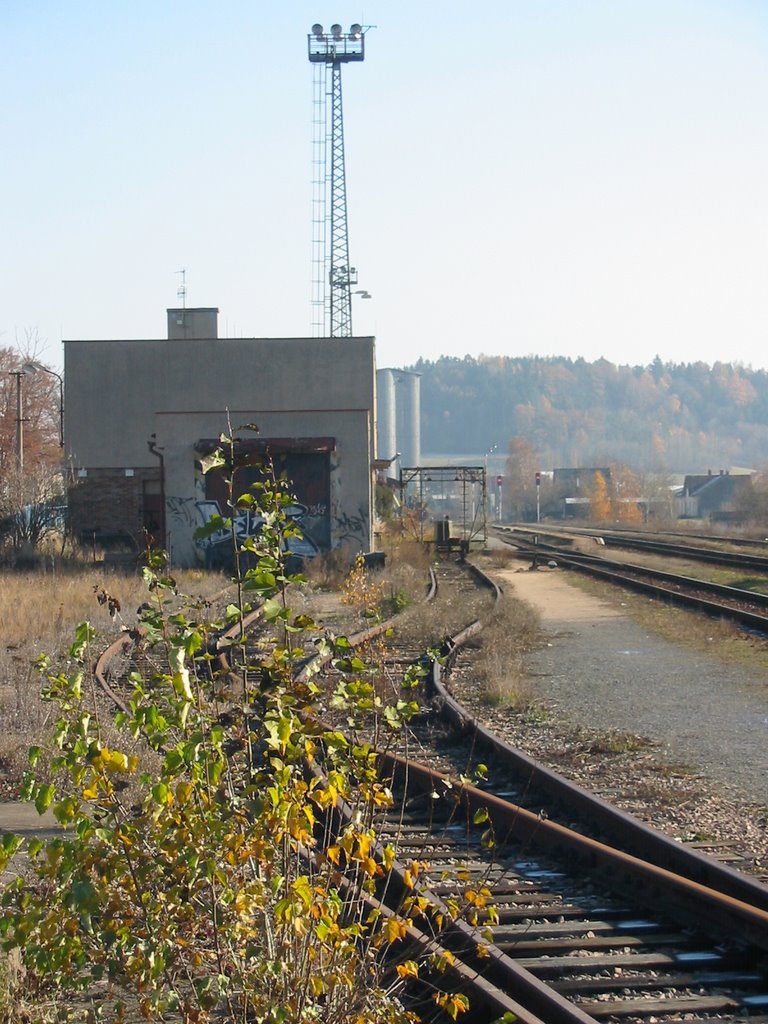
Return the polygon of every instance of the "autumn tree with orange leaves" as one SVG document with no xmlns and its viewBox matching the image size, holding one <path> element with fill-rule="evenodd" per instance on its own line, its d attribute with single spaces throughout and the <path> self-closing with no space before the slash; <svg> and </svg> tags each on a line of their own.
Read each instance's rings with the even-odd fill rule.
<svg viewBox="0 0 768 1024">
<path fill-rule="evenodd" d="M 589 499 L 589 513 L 592 520 L 598 522 L 605 522 L 610 521 L 612 512 L 612 503 L 606 479 L 603 473 L 597 471 L 588 493 Z"/>
</svg>

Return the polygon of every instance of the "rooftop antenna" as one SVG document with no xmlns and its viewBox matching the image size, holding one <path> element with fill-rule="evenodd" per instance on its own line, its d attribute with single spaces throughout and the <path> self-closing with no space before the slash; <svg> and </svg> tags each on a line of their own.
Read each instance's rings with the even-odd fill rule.
<svg viewBox="0 0 768 1024">
<path fill-rule="evenodd" d="M 312 296 L 313 318 L 313 337 L 347 337 L 352 335 L 351 288 L 358 283 L 357 270 L 349 265 L 349 253 L 341 78 L 341 64 L 364 61 L 365 28 L 355 22 L 345 34 L 340 24 L 333 24 L 327 34 L 321 24 L 315 23 L 308 37 L 308 57 L 314 67 L 313 164 L 313 289 Z"/>
<path fill-rule="evenodd" d="M 181 276 L 181 283 L 177 289 L 177 298 L 181 300 L 182 304 L 182 309 L 186 310 L 186 297 L 187 293 L 186 278 L 186 268 L 183 268 L 174 273 Z"/>
</svg>

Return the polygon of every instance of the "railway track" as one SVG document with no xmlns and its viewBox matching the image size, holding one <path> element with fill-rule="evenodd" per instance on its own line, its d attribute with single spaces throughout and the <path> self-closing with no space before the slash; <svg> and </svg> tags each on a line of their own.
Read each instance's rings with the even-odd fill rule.
<svg viewBox="0 0 768 1024">
<path fill-rule="evenodd" d="M 432 691 L 422 693 L 423 710 L 409 735 L 408 752 L 418 750 L 420 764 L 392 751 L 381 757 L 381 777 L 390 782 L 396 801 L 377 821 L 378 841 L 396 843 L 397 859 L 378 894 L 383 912 L 393 912 L 404 900 L 418 893 L 449 922 L 436 931 L 433 916 L 414 922 L 407 941 L 425 956 L 440 948 L 454 962 L 445 976 L 423 975 L 407 985 L 402 998 L 427 1021 L 449 1019 L 431 998 L 438 987 L 470 996 L 468 1023 L 495 1020 L 507 1013 L 528 1024 L 616 1019 L 647 1022 L 673 1020 L 768 1021 L 768 887 L 670 840 L 506 746 L 484 730 L 451 696 L 444 682 L 457 650 L 474 636 L 481 624 L 467 621 L 464 629 L 434 637 L 443 649 L 445 669 L 433 662 Z M 467 605 L 479 584 L 483 589 L 482 607 L 489 608 L 499 594 L 478 571 L 441 561 L 434 574 L 437 599 Z M 454 764 L 467 766 L 483 757 L 490 768 L 477 786 L 434 767 L 445 762 L 445 750 L 432 737 L 452 730 Z M 401 643 L 387 639 L 388 675 L 393 676 L 424 652 L 408 637 Z M 369 630 L 355 641 L 368 643 L 374 634 Z M 106 680 L 106 658 L 98 673 Z"/>
<path fill-rule="evenodd" d="M 558 528 L 558 532 L 568 535 L 593 537 L 598 536 L 615 538 L 618 544 L 623 537 L 650 541 L 677 544 L 685 546 L 695 542 L 694 546 L 724 550 L 736 550 L 741 549 L 757 551 L 764 554 L 768 551 L 768 538 L 721 534 L 710 532 L 697 532 L 692 530 L 656 529 L 626 525 L 604 529 L 591 526 L 564 525 Z"/>
<path fill-rule="evenodd" d="M 667 529 L 669 530 L 657 529 L 650 531 L 646 528 L 623 526 L 619 528 L 611 528 L 606 531 L 598 530 L 593 527 L 567 526 L 561 531 L 567 534 L 589 536 L 602 536 L 606 533 L 610 536 L 618 538 L 625 537 L 656 540 L 667 540 L 672 543 L 685 544 L 692 541 L 701 542 L 701 546 L 725 549 L 733 548 L 768 550 L 768 539 L 753 537 L 721 535 L 712 533 Z"/>
<path fill-rule="evenodd" d="M 658 535 L 642 535 L 629 531 L 607 530 L 603 531 L 585 528 L 542 529 L 522 526 L 495 528 L 503 531 L 512 530 L 516 535 L 548 537 L 555 546 L 564 547 L 575 538 L 591 538 L 598 541 L 607 548 L 628 549 L 662 556 L 746 569 L 759 573 L 768 573 L 768 557 L 764 554 L 755 554 L 734 550 L 736 542 L 726 538 L 719 539 L 707 538 L 705 543 L 695 544 L 660 539 Z M 755 542 L 751 545 L 739 542 L 743 546 L 757 546 L 765 550 L 765 542 Z M 705 541 L 702 536 L 690 538 Z"/>
<path fill-rule="evenodd" d="M 506 528 L 498 528 L 500 540 L 520 551 L 520 557 L 554 561 L 560 567 L 567 568 L 718 618 L 728 619 L 743 627 L 763 633 L 768 633 L 768 595 L 639 565 L 575 551 L 565 542 L 545 542 L 526 531 L 522 536 Z M 658 553 L 658 548 L 648 549 Z"/>
<path fill-rule="evenodd" d="M 496 917 L 490 919 L 489 955 L 482 959 L 477 952 L 485 937 L 467 925 L 446 931 L 440 939 L 493 986 L 513 996 L 527 1011 L 548 1021 L 580 1021 L 615 1018 L 645 1020 L 706 1019 L 711 1015 L 736 1020 L 767 1005 L 766 951 L 768 947 L 768 913 L 589 838 L 511 803 L 500 793 L 457 783 L 429 768 L 402 764 L 392 766 L 398 782 L 396 808 L 380 826 L 383 836 L 397 837 L 401 858 L 430 862 L 429 880 L 422 883 L 423 894 L 441 904 L 453 902 L 471 916 L 478 895 L 494 902 Z M 489 840 L 487 825 L 473 824 L 486 814 L 493 831 Z M 483 1002 L 481 984 L 473 991 L 475 1004 Z M 447 794 L 448 799 L 435 800 L 434 793 Z"/>
<path fill-rule="evenodd" d="M 396 841 L 404 874 L 409 863 L 430 863 L 429 875 L 419 890 L 438 907 L 464 905 L 472 917 L 474 894 L 486 891 L 499 910 L 487 956 L 481 959 L 475 950 L 483 938 L 463 921 L 438 937 L 464 964 L 461 980 L 480 1021 L 498 1013 L 500 992 L 516 1000 L 518 1018 L 571 1021 L 597 1019 L 705 1019 L 712 1015 L 735 1020 L 768 1004 L 768 890 L 758 882 L 670 840 L 500 743 L 467 715 L 444 688 L 439 668 L 435 680 L 441 716 L 462 734 L 452 753 L 454 763 L 466 766 L 484 756 L 492 768 L 482 788 L 459 782 L 459 770 L 447 777 L 431 766 L 445 760 L 444 747 L 429 747 L 434 715 L 425 715 L 424 731 L 417 727 L 415 746 L 430 768 L 387 756 L 385 772 L 392 772 L 397 800 L 379 826 L 381 839 Z M 475 633 L 476 623 L 446 647 L 451 651 Z M 476 823 L 486 816 L 494 831 L 491 842 Z M 456 570 L 451 567 L 437 585 L 452 586 Z"/>
</svg>

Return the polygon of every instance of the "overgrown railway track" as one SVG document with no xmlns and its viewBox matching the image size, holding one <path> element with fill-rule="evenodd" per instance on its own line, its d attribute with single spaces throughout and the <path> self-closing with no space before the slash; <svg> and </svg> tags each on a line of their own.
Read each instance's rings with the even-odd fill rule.
<svg viewBox="0 0 768 1024">
<path fill-rule="evenodd" d="M 493 928 L 488 958 L 478 959 L 474 951 L 479 937 L 463 924 L 439 938 L 465 960 L 465 980 L 478 973 L 473 1004 L 496 1006 L 494 992 L 505 991 L 532 1013 L 550 1021 L 621 1018 L 672 1019 L 681 1013 L 694 1020 L 712 1015 L 735 1019 L 768 1004 L 768 889 L 759 882 L 671 840 L 525 757 L 491 735 L 449 696 L 439 663 L 435 670 L 436 709 L 424 714 L 426 730 L 417 729 L 418 747 L 429 769 L 390 756 L 385 761 L 397 784 L 397 802 L 380 826 L 382 836 L 397 838 L 401 861 L 430 862 L 429 881 L 423 886 L 429 899 L 465 904 L 484 886 L 499 909 L 500 924 Z M 436 714 L 462 737 L 451 758 L 468 772 L 484 756 L 490 768 L 481 788 L 458 781 L 459 771 L 443 776 L 432 767 L 444 760 L 444 749 L 427 746 Z M 453 652 L 479 625 L 470 623 L 464 633 L 452 638 L 443 650 Z M 453 567 L 441 582 L 444 588 L 453 584 Z M 492 836 L 482 823 L 487 814 Z"/>
<path fill-rule="evenodd" d="M 393 841 L 398 858 L 378 891 L 384 905 L 400 906 L 404 897 L 420 895 L 443 916 L 442 928 L 434 928 L 434 915 L 416 922 L 405 941 L 427 953 L 438 948 L 455 962 L 445 976 L 423 975 L 409 985 L 403 998 L 428 1021 L 447 1019 L 429 998 L 437 986 L 470 996 L 469 1021 L 491 1021 L 509 1013 L 523 1021 L 570 1022 L 596 1020 L 765 1020 L 768 1013 L 768 887 L 672 841 L 512 749 L 486 731 L 451 696 L 445 682 L 455 653 L 482 625 L 475 620 L 431 638 L 443 655 L 432 663 L 430 687 L 419 694 L 423 707 L 405 743 L 381 756 L 381 775 L 391 781 L 395 801 L 377 823 L 379 842 Z M 485 588 L 487 608 L 499 594 L 478 571 L 442 561 L 435 569 L 437 594 L 453 593 L 461 606 L 478 584 Z M 414 641 L 387 638 L 381 656 L 393 678 L 404 664 L 424 655 Z M 475 772 L 482 757 L 489 768 L 472 783 L 449 765 L 464 766 L 464 775 Z M 452 731 L 452 754 L 446 759 L 444 741 L 446 729 Z M 401 755 L 415 752 L 428 767 Z M 371 642 L 372 631 L 366 631 L 357 642 Z"/>
</svg>

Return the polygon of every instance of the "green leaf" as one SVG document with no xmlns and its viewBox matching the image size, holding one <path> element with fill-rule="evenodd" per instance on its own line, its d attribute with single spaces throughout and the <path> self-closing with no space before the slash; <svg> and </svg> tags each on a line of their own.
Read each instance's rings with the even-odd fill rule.
<svg viewBox="0 0 768 1024">
<path fill-rule="evenodd" d="M 283 744 L 287 744 L 291 738 L 293 724 L 291 720 L 285 717 L 281 717 L 278 728 L 278 738 Z"/>
<path fill-rule="evenodd" d="M 402 725 L 402 721 L 397 711 L 394 707 L 388 706 L 384 708 L 384 719 L 389 727 L 396 730 L 400 729 Z"/>
<path fill-rule="evenodd" d="M 166 771 L 172 775 L 180 769 L 184 763 L 184 759 L 182 754 L 178 749 L 174 749 L 167 752 L 164 763 Z"/>
<path fill-rule="evenodd" d="M 169 786 L 163 782 L 158 782 L 151 788 L 152 797 L 155 803 L 163 807 L 167 802 L 170 791 Z"/>
<path fill-rule="evenodd" d="M 262 607 L 262 613 L 265 621 L 270 622 L 275 621 L 280 616 L 283 611 L 283 606 L 278 600 L 271 598 L 265 601 Z"/>
<path fill-rule="evenodd" d="M 83 875 L 74 880 L 71 888 L 71 892 L 75 905 L 79 907 L 88 907 L 92 905 L 95 894 L 95 888 L 89 879 Z"/>
<path fill-rule="evenodd" d="M 245 590 L 265 594 L 273 593 L 276 588 L 276 577 L 274 573 L 266 569 L 249 571 L 244 587 Z M 251 545 L 251 550 L 255 550 L 255 545 Z"/>
<path fill-rule="evenodd" d="M 44 841 L 38 838 L 32 838 L 27 845 L 27 851 L 30 857 L 34 858 L 44 846 Z"/>
<path fill-rule="evenodd" d="M 35 797 L 35 805 L 36 809 L 40 815 L 44 814 L 46 810 L 50 807 L 55 795 L 55 788 L 53 784 L 48 783 L 40 786 Z"/>
<path fill-rule="evenodd" d="M 66 797 L 54 806 L 54 813 L 60 824 L 65 825 L 71 822 L 74 818 L 79 808 L 79 802 L 77 798 L 71 795 Z"/>
<path fill-rule="evenodd" d="M 208 523 L 196 529 L 193 534 L 194 539 L 205 539 L 215 534 L 231 529 L 232 524 L 232 520 L 228 518 L 226 519 L 217 513 L 212 516 Z"/>
<path fill-rule="evenodd" d="M 226 465 L 226 459 L 221 449 L 216 449 L 212 454 L 203 457 L 199 460 L 203 474 L 206 474 L 212 470 Z M 221 440 L 225 442 L 227 439 L 222 436 Z"/>
<path fill-rule="evenodd" d="M 85 650 L 90 642 L 95 639 L 96 633 L 88 621 L 83 621 L 78 624 L 75 630 L 75 642 L 70 646 L 69 653 L 70 657 L 76 660 L 81 660 Z"/>
<path fill-rule="evenodd" d="M 0 837 L 0 869 L 4 869 L 8 862 L 21 845 L 22 841 L 22 837 L 12 833 L 3 833 Z"/>
</svg>

